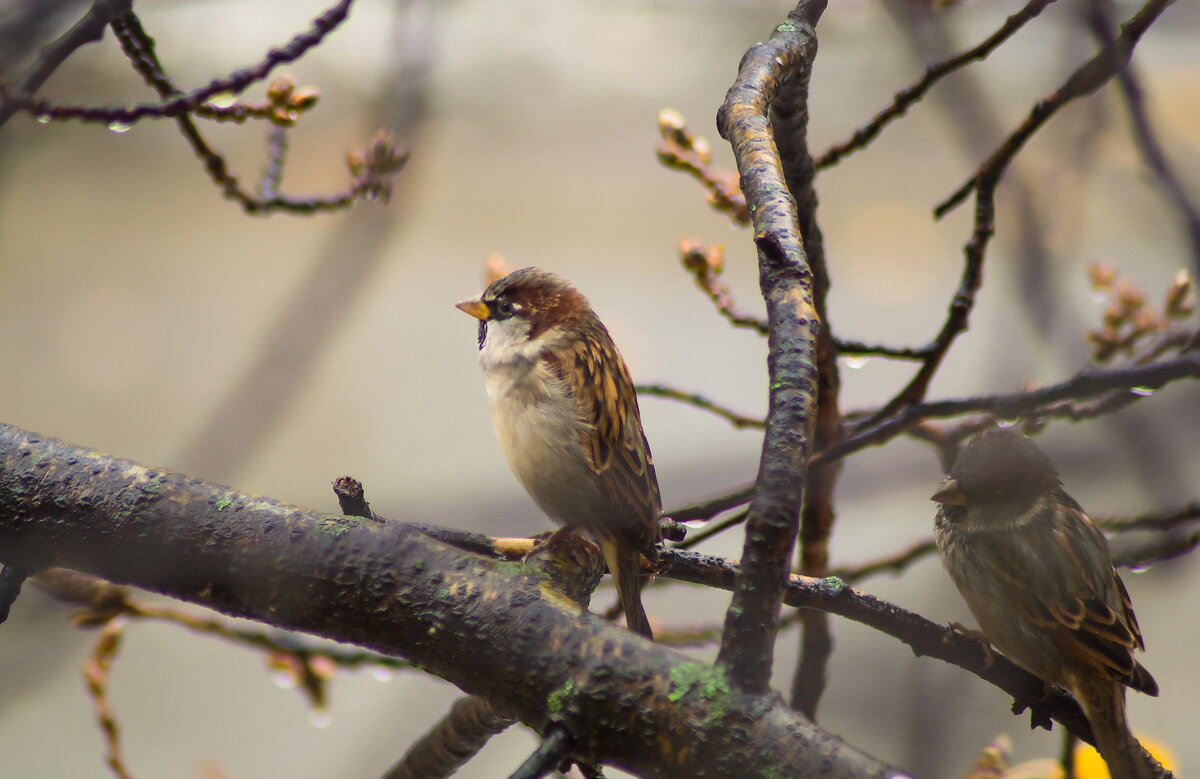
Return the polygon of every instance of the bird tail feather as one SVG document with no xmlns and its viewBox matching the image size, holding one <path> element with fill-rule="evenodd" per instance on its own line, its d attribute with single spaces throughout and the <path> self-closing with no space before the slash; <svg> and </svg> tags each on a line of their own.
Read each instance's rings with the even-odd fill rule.
<svg viewBox="0 0 1200 779">
<path fill-rule="evenodd" d="M 598 539 L 606 562 L 615 582 L 621 604 L 623 608 L 628 629 L 653 641 L 653 635 L 649 622 L 641 601 L 639 577 L 641 568 L 639 551 L 630 545 L 610 536 L 603 536 Z"/>
</svg>

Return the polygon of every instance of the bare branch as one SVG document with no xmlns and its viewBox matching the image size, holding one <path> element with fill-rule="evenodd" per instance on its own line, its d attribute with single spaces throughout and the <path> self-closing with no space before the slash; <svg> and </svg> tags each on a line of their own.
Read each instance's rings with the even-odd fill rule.
<svg viewBox="0 0 1200 779">
<path fill-rule="evenodd" d="M 781 588 L 798 531 L 797 519 L 805 483 L 805 465 L 810 448 L 809 431 L 814 420 L 817 395 L 815 336 L 821 324 L 813 303 L 812 278 L 799 233 L 794 198 L 788 193 L 768 117 L 769 107 L 787 78 L 805 83 L 817 48 L 814 26 L 827 5 L 825 0 L 804 1 L 779 25 L 769 41 L 752 47 L 742 59 L 740 71 L 718 114 L 718 129 L 732 145 L 741 178 L 741 187 L 752 216 L 759 259 L 760 283 L 766 303 L 770 328 L 768 340 L 769 409 L 758 478 L 747 521 L 742 567 L 728 613 L 718 662 L 729 670 L 732 681 L 744 690 L 764 692 L 769 688 L 772 654 L 781 601 Z"/>
<path fill-rule="evenodd" d="M 876 115 L 872 121 L 856 131 L 849 140 L 833 146 L 814 160 L 817 170 L 833 166 L 855 151 L 863 149 L 889 124 L 905 114 L 909 107 L 918 102 L 931 87 L 943 78 L 973 62 L 983 60 L 1055 0 L 1030 0 L 1021 10 L 1009 16 L 1000 28 L 977 46 L 948 59 L 928 67 L 920 80 L 896 94 L 891 105 Z"/>
<path fill-rule="evenodd" d="M 761 429 L 765 426 L 764 420 L 743 415 L 718 404 L 696 393 L 691 393 L 661 384 L 643 384 L 634 386 L 638 395 L 661 397 L 679 401 L 712 413 L 728 422 L 738 429 L 746 428 Z"/>
<path fill-rule="evenodd" d="M 471 693 L 486 697 L 539 732 L 563 727 L 584 760 L 617 765 L 639 774 L 665 776 L 786 774 L 819 761 L 828 777 L 890 777 L 897 771 L 860 753 L 788 709 L 775 695 L 751 695 L 732 684 L 723 668 L 702 663 L 604 622 L 570 600 L 560 582 L 568 580 L 586 594 L 595 585 L 603 565 L 591 545 L 556 545 L 555 557 L 536 553 L 525 567 L 467 553 L 434 541 L 410 525 L 322 515 L 0 426 L 0 561 L 35 569 L 59 565 L 288 629 L 302 631 L 404 657 Z"/>
<path fill-rule="evenodd" d="M 112 20 L 130 11 L 132 7 L 132 0 L 96 0 L 88 12 L 65 33 L 56 40 L 42 48 L 39 57 L 18 86 L 18 95 L 26 96 L 34 94 L 56 70 L 77 50 L 83 45 L 102 40 L 104 31 Z M 0 79 L 0 127 L 21 108 L 20 102 L 6 95 L 4 83 Z"/>
<path fill-rule="evenodd" d="M 962 203 L 971 191 L 992 191 L 1008 164 L 1029 138 L 1060 108 L 1073 100 L 1095 92 L 1115 76 L 1119 68 L 1128 61 L 1142 34 L 1174 0 L 1149 0 L 1122 27 L 1111 48 L 1107 47 L 1077 69 L 1059 89 L 1037 103 L 1026 120 L 1012 133 L 968 181 L 934 210 L 935 216 L 940 217 Z"/>
<path fill-rule="evenodd" d="M 497 711 L 493 705 L 482 697 L 471 695 L 456 700 L 450 710 L 432 729 L 413 744 L 402 759 L 385 774 L 383 779 L 441 779 L 452 775 L 476 754 L 491 738 L 511 726 L 515 720 L 510 716 Z"/>
<path fill-rule="evenodd" d="M 34 98 L 24 93 L 13 94 L 0 82 L 0 110 L 17 109 L 57 121 L 73 119 L 89 123 L 132 125 L 146 118 L 173 118 L 196 110 L 209 99 L 224 93 L 239 94 L 253 84 L 264 79 L 279 65 L 294 62 L 312 48 L 320 43 L 347 18 L 353 0 L 342 0 L 314 19 L 309 30 L 298 34 L 282 47 L 271 49 L 262 61 L 252 66 L 238 70 L 223 78 L 215 79 L 205 86 L 170 98 L 160 103 L 144 103 L 129 107 L 114 106 L 100 107 L 77 105 L 57 105 L 49 101 Z M 115 18 L 118 14 L 113 12 L 107 19 Z M 128 2 L 123 10 L 128 10 Z"/>
<path fill-rule="evenodd" d="M 1195 275 L 1200 276 L 1200 214 L 1169 163 L 1164 150 L 1155 133 L 1145 108 L 1143 91 L 1127 58 L 1113 65 L 1117 70 L 1117 80 L 1128 107 L 1135 143 L 1144 161 L 1154 174 L 1165 197 L 1177 210 L 1183 223 L 1191 249 Z M 1107 8 L 1098 0 L 1091 0 L 1087 15 L 1089 25 L 1106 52 L 1116 53 L 1118 49 Z"/>
<path fill-rule="evenodd" d="M 882 444 L 926 419 L 953 417 L 972 412 L 987 412 L 1001 419 L 1013 419 L 1027 415 L 1039 415 L 1060 410 L 1059 402 L 1092 397 L 1115 390 L 1128 393 L 1134 389 L 1136 397 L 1145 397 L 1148 393 L 1174 381 L 1200 377 L 1200 351 L 1191 351 L 1172 359 L 1135 367 L 1104 371 L 1089 369 L 1062 383 L 1032 391 L 914 404 L 891 418 L 869 426 L 863 425 L 832 448 L 815 453 L 810 460 L 810 466 L 842 457 L 866 447 Z"/>
</svg>

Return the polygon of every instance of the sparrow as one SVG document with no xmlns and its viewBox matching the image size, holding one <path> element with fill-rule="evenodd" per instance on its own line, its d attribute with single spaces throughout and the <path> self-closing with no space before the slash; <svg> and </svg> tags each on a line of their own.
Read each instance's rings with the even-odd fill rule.
<svg viewBox="0 0 1200 779">
<path fill-rule="evenodd" d="M 995 428 L 982 432 L 964 447 L 933 499 L 939 503 L 935 523 L 935 541 L 945 567 L 987 639 L 1007 657 L 1048 683 L 1068 689 L 1080 704 L 1092 730 L 1096 746 L 1115 779 L 1147 779 L 1156 775 L 1149 759 L 1129 729 L 1124 711 L 1126 686 L 1153 696 L 1159 694 L 1155 680 L 1132 656 L 1145 647 L 1128 593 L 1116 571 L 1103 533 L 1064 489 L 1049 458 L 1031 441 L 1010 428 Z"/>
<path fill-rule="evenodd" d="M 639 593 L 640 555 L 655 560 L 661 499 L 653 461 L 643 429 L 636 394 L 627 368 L 610 335 L 584 296 L 563 278 L 536 268 L 523 268 L 493 282 L 479 298 L 458 303 L 456 307 L 479 320 L 478 344 L 492 420 L 501 448 L 512 471 L 536 504 L 553 520 L 567 528 L 585 531 L 597 540 L 615 582 L 629 630 L 653 638 Z"/>
</svg>

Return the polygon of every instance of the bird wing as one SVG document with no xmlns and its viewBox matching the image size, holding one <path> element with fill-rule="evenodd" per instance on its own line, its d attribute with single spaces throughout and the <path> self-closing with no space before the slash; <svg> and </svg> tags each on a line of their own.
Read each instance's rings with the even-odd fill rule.
<svg viewBox="0 0 1200 779">
<path fill-rule="evenodd" d="M 595 337 L 579 339 L 565 365 L 557 367 L 571 383 L 581 419 L 588 423 L 579 438 L 591 469 L 599 477 L 601 486 L 611 505 L 615 521 L 621 525 L 625 535 L 643 550 L 657 542 L 657 519 L 661 509 L 660 493 L 652 458 L 640 419 L 640 412 L 628 369 L 603 325 L 596 321 Z"/>
<path fill-rule="evenodd" d="M 1055 521 L 1052 510 L 1041 511 L 1018 531 L 1004 536 L 1012 547 L 1004 552 L 1012 562 L 1000 570 L 1017 611 L 1027 620 L 1046 631 L 1058 649 L 1096 675 L 1140 687 L 1154 682 L 1133 658 L 1133 650 L 1145 648 L 1128 593 L 1112 565 L 1104 535 L 1072 498 L 1060 489 L 1055 502 L 1067 515 L 1066 521 Z M 1028 570 L 1041 570 L 1041 589 L 1030 588 Z"/>
</svg>

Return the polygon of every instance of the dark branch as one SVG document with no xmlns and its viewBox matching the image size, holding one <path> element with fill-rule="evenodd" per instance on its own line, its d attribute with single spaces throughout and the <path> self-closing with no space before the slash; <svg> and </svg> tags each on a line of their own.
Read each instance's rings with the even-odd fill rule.
<svg viewBox="0 0 1200 779">
<path fill-rule="evenodd" d="M 18 95 L 27 97 L 35 93 L 56 70 L 81 46 L 102 40 L 104 31 L 112 20 L 130 11 L 132 7 L 132 0 L 96 0 L 86 14 L 65 33 L 53 42 L 43 47 L 37 60 L 18 86 Z M 3 84 L 0 80 L 0 127 L 22 106 L 18 100 L 7 98 L 3 91 Z"/>
<path fill-rule="evenodd" d="M 788 192 L 768 117 L 769 107 L 787 78 L 806 80 L 817 50 L 814 26 L 827 5 L 825 1 L 801 2 L 766 43 L 753 46 L 743 58 L 737 80 L 729 90 L 717 118 L 718 130 L 731 144 L 741 178 L 741 187 L 752 215 L 758 253 L 760 284 L 766 302 L 770 333 L 768 339 L 769 408 L 758 477 L 746 525 L 742 572 L 735 585 L 718 660 L 728 669 L 732 681 L 744 690 L 765 693 L 768 688 L 783 585 L 798 531 L 798 517 L 805 481 L 805 465 L 810 448 L 809 429 L 815 417 L 817 387 L 815 336 L 821 324 L 814 307 L 811 272 L 801 242 L 794 200 Z"/>
<path fill-rule="evenodd" d="M 0 569 L 0 624 L 6 621 L 10 613 L 11 608 L 20 594 L 24 582 L 27 577 L 27 573 L 15 565 L 5 564 Z"/>
<path fill-rule="evenodd" d="M 567 755 L 567 751 L 570 745 L 570 737 L 566 730 L 559 728 L 552 728 L 546 735 L 535 751 L 515 772 L 511 774 L 510 779 L 541 779 L 557 769 Z"/>
<path fill-rule="evenodd" d="M 1183 523 L 1195 520 L 1200 520 L 1200 502 L 1195 502 L 1180 508 L 1166 512 L 1159 512 L 1149 513 L 1126 519 L 1114 519 L 1098 520 L 1098 524 L 1105 529 L 1114 532 L 1122 532 L 1136 530 L 1171 530 Z"/>
<path fill-rule="evenodd" d="M 315 18 L 309 30 L 298 34 L 282 47 L 271 49 L 262 61 L 252 66 L 238 70 L 225 77 L 211 81 L 208 85 L 157 103 L 144 103 L 131 107 L 109 106 L 58 105 L 23 94 L 12 94 L 0 82 L 0 111 L 13 108 L 58 121 L 72 119 L 93 123 L 132 125 L 145 118 L 172 118 L 196 110 L 204 103 L 216 95 L 227 93 L 238 95 L 250 86 L 266 78 L 274 68 L 297 60 L 309 50 L 320 43 L 347 18 L 353 0 L 342 0 Z M 115 18 L 118 14 L 114 13 L 108 19 Z"/>
<path fill-rule="evenodd" d="M 450 776 L 479 752 L 491 737 L 505 730 L 515 722 L 513 718 L 496 710 L 485 698 L 471 695 L 456 700 L 450 710 L 432 729 L 413 744 L 403 758 L 384 775 L 383 779 L 440 779 Z"/>
<path fill-rule="evenodd" d="M 908 108 L 920 100 L 931 87 L 946 76 L 975 61 L 981 61 L 1019 30 L 1024 24 L 1037 16 L 1052 0 L 1031 0 L 1021 10 L 1011 15 L 998 30 L 977 46 L 948 59 L 928 67 L 920 80 L 896 94 L 891 105 L 875 116 L 871 122 L 856 131 L 849 140 L 833 146 L 815 160 L 817 169 L 829 168 L 853 152 L 864 148 L 892 121 L 904 115 Z"/>
<path fill-rule="evenodd" d="M 1166 154 L 1154 131 L 1145 107 L 1143 91 L 1133 71 L 1131 63 L 1127 61 L 1112 64 L 1117 70 L 1117 80 L 1129 110 L 1131 124 L 1136 145 L 1146 164 L 1154 174 L 1166 198 L 1180 214 L 1191 249 L 1194 271 L 1200 278 L 1200 214 L 1166 158 Z M 1094 0 L 1089 5 L 1087 16 L 1089 25 L 1106 52 L 1119 52 L 1106 7 L 1098 0 Z"/>
<path fill-rule="evenodd" d="M 638 774 L 667 776 L 795 774 L 799 766 L 822 764 L 830 777 L 887 777 L 895 770 L 862 755 L 789 710 L 775 695 L 751 695 L 732 685 L 723 669 L 699 662 L 604 622 L 568 599 L 554 582 L 572 578 L 586 595 L 602 567 L 590 545 L 568 546 L 561 555 L 534 554 L 527 566 L 474 555 L 441 544 L 411 526 L 318 514 L 0 426 L 0 562 L 30 569 L 61 566 L 201 604 L 221 612 L 398 655 L 513 714 L 536 731 L 565 728 L 581 759 L 617 765 Z"/>
<path fill-rule="evenodd" d="M 709 519 L 725 511 L 748 503 L 753 495 L 755 489 L 754 485 L 747 485 L 724 495 L 678 508 L 670 511 L 665 511 L 663 515 L 671 518 L 680 523 L 695 520 Z"/>
<path fill-rule="evenodd" d="M 720 405 L 696 393 L 691 393 L 661 384 L 635 385 L 635 390 L 639 395 L 661 397 L 679 401 L 712 413 L 724 419 L 738 429 L 746 428 L 763 429 L 765 422 L 761 419 L 744 415 Z"/>
<path fill-rule="evenodd" d="M 1091 397 L 1115 390 L 1144 392 L 1158 389 L 1175 380 L 1200 377 L 1200 352 L 1193 351 L 1176 358 L 1146 365 L 1108 371 L 1086 370 L 1059 384 L 1032 391 L 914 404 L 891 418 L 870 426 L 864 426 L 830 449 L 815 453 L 810 460 L 810 467 L 819 463 L 844 457 L 863 448 L 884 443 L 926 419 L 953 417 L 972 412 L 987 412 L 1001 419 L 1013 419 L 1028 415 L 1040 415 L 1060 402 Z"/>
<path fill-rule="evenodd" d="M 1128 60 L 1141 36 L 1173 0 L 1150 0 L 1124 23 L 1112 46 L 1100 52 L 1074 72 L 1060 88 L 1036 104 L 1028 117 L 1001 145 L 967 182 L 934 210 L 938 219 L 963 202 L 972 190 L 993 189 L 1007 166 L 1030 137 L 1060 108 L 1073 100 L 1097 91 L 1116 75 L 1118 69 Z"/>
</svg>

